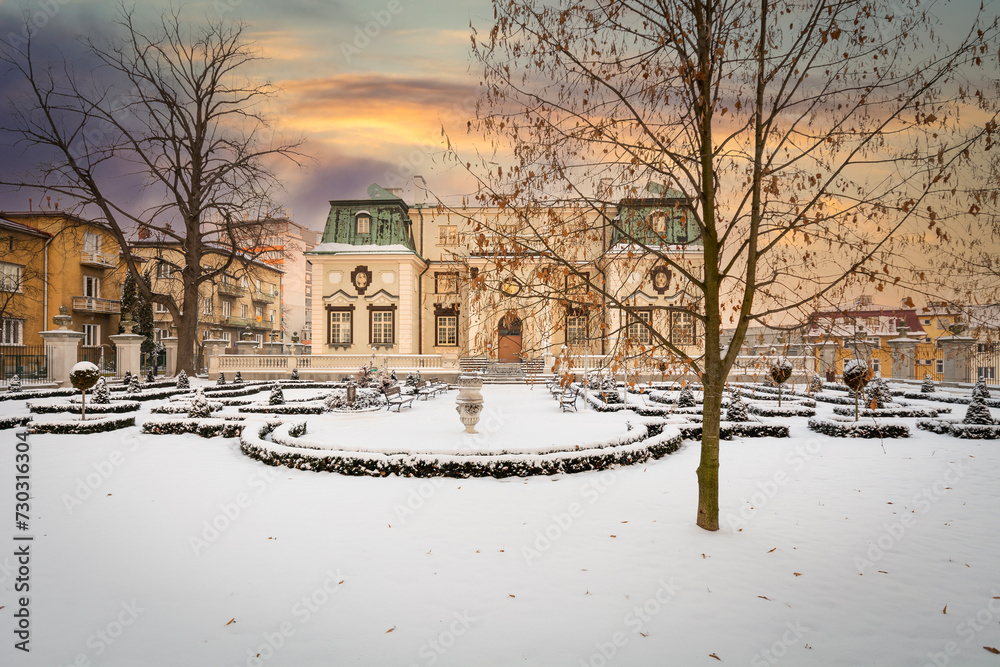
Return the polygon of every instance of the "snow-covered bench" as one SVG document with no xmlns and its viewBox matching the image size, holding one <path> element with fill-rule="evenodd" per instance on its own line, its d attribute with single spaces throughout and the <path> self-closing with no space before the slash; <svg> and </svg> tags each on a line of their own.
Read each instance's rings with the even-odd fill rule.
<svg viewBox="0 0 1000 667">
<path fill-rule="evenodd" d="M 398 386 L 385 388 L 383 391 L 387 401 L 387 411 L 391 410 L 392 406 L 396 406 L 398 412 L 404 407 L 412 407 L 412 403 L 415 398 L 413 394 L 406 395 L 402 394 Z"/>
</svg>

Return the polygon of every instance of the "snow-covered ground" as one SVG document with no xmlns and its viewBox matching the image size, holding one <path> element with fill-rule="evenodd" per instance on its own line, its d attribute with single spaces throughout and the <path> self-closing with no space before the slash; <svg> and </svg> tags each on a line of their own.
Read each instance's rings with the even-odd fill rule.
<svg viewBox="0 0 1000 667">
<path fill-rule="evenodd" d="M 0 507 L 8 508 L 0 543 L 0 664 L 153 666 L 452 665 L 842 665 L 999 665 L 1000 627 L 1000 441 L 960 440 L 915 429 L 909 439 L 877 441 L 829 438 L 807 430 L 805 418 L 788 418 L 793 438 L 723 441 L 721 480 L 722 530 L 711 534 L 695 527 L 699 443 L 690 442 L 660 461 L 598 473 L 519 479 L 359 478 L 265 466 L 240 454 L 236 439 L 140 435 L 137 429 L 87 436 L 30 435 L 32 475 L 31 654 L 13 649 L 16 565 L 13 554 L 14 430 L 0 431 Z M 541 389 L 485 387 L 486 403 L 504 407 L 490 438 L 551 444 L 552 438 L 598 439 L 619 432 L 628 413 L 564 415 Z M 344 416 L 343 425 L 375 442 L 386 434 L 416 442 L 453 442 L 460 429 L 452 393 L 414 406 L 412 413 Z M 22 414 L 24 403 L 5 402 L 0 414 Z M 324 434 L 336 435 L 336 416 L 323 416 Z M 819 416 L 831 416 L 833 405 L 819 403 Z M 952 406 L 958 419 L 966 406 Z"/>
</svg>

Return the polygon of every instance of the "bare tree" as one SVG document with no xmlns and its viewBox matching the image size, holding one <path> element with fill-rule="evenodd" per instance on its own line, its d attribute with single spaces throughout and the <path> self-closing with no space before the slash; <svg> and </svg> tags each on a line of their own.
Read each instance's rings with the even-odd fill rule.
<svg viewBox="0 0 1000 667">
<path fill-rule="evenodd" d="M 178 368 L 193 373 L 200 288 L 230 271 L 230 266 L 256 254 L 269 230 L 258 222 L 273 215 L 278 184 L 272 168 L 275 159 L 299 160 L 298 143 L 277 143 L 262 108 L 277 92 L 270 83 L 254 81 L 245 74 L 261 58 L 244 37 L 244 25 L 210 21 L 192 28 L 177 11 L 160 16 L 159 26 L 149 32 L 137 26 L 134 10 L 121 8 L 115 25 L 123 36 L 103 45 L 88 39 L 85 50 L 100 64 L 95 71 L 77 72 L 69 62 L 56 69 L 33 54 L 30 40 L 18 49 L 6 46 L 1 57 L 26 82 L 29 93 L 16 107 L 16 124 L 9 128 L 22 145 L 44 151 L 49 159 L 33 174 L 9 185 L 43 188 L 67 197 L 76 208 L 108 226 L 124 250 L 129 272 L 139 277 L 138 263 L 129 248 L 130 234 L 181 253 L 178 289 L 155 294 L 143 280 L 136 281 L 148 301 L 165 305 L 178 329 Z M 136 190 L 122 195 L 120 181 L 134 174 L 143 178 Z M 224 262 L 202 263 L 207 252 L 222 253 Z M 90 83 L 97 76 L 105 83 Z"/>
<path fill-rule="evenodd" d="M 479 215 L 475 240 L 496 276 L 482 270 L 472 284 L 490 306 L 505 309 L 497 290 L 506 275 L 520 274 L 523 299 L 565 301 L 565 275 L 586 283 L 589 302 L 611 313 L 600 322 L 599 336 L 620 332 L 618 360 L 649 351 L 683 360 L 701 379 L 704 391 L 704 425 L 700 458 L 697 525 L 718 530 L 719 419 L 723 389 L 749 326 L 803 323 L 812 309 L 840 301 L 846 290 L 892 286 L 920 264 L 917 245 L 928 229 L 939 239 L 955 231 L 947 225 L 977 224 L 978 201 L 997 196 L 998 26 L 995 16 L 975 15 L 959 35 L 932 13 L 948 3 L 865 0 L 514 0 L 494 3 L 495 23 L 485 37 L 473 32 L 474 54 L 483 68 L 484 92 L 472 129 L 489 138 L 493 152 L 472 159 L 453 153 L 478 181 L 477 204 L 502 208 L 503 225 Z M 651 268 L 663 266 L 678 283 L 681 297 L 639 304 L 634 281 L 610 278 L 612 273 L 649 280 Z M 649 309 L 696 320 L 701 344 L 696 353 L 639 313 Z M 736 328 L 728 348 L 719 346 L 724 326 Z"/>
</svg>

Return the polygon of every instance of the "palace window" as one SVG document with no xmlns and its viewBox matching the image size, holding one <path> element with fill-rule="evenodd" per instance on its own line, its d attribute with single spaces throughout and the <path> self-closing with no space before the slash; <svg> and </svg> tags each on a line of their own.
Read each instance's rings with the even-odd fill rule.
<svg viewBox="0 0 1000 667">
<path fill-rule="evenodd" d="M 329 313 L 329 345 L 350 345 L 352 342 L 352 312 L 348 309 L 341 310 L 331 310 Z"/>
<path fill-rule="evenodd" d="M 587 335 L 587 317 L 583 315 L 569 316 L 566 319 L 566 342 L 570 345 L 580 345 L 586 342 Z"/>
<path fill-rule="evenodd" d="M 439 245 L 445 245 L 449 246 L 458 244 L 458 240 L 457 225 L 441 225 L 438 227 L 439 237 L 438 241 Z"/>
<path fill-rule="evenodd" d="M 649 330 L 645 325 L 651 322 L 652 311 L 648 310 L 635 311 L 632 315 L 633 322 L 629 325 L 628 332 L 628 336 L 635 343 L 645 345 L 651 345 L 651 338 Z"/>
<path fill-rule="evenodd" d="M 356 216 L 356 233 L 359 235 L 366 235 L 370 234 L 371 220 L 371 216 L 365 213 L 361 213 Z"/>
<path fill-rule="evenodd" d="M 447 272 L 445 273 L 435 273 L 435 292 L 438 294 L 453 294 L 458 293 L 458 272 Z"/>
<path fill-rule="evenodd" d="M 666 234 L 666 214 L 662 211 L 655 211 L 650 216 L 650 226 L 653 231 L 658 234 Z"/>
<path fill-rule="evenodd" d="M 458 341 L 457 328 L 458 318 L 454 315 L 436 316 L 436 346 L 458 346 Z"/>
<path fill-rule="evenodd" d="M 695 345 L 695 333 L 694 316 L 692 313 L 680 312 L 675 312 L 671 314 L 671 342 L 676 345 Z"/>
<path fill-rule="evenodd" d="M 394 342 L 394 310 L 371 310 L 371 344 L 376 345 L 392 345 Z"/>
</svg>

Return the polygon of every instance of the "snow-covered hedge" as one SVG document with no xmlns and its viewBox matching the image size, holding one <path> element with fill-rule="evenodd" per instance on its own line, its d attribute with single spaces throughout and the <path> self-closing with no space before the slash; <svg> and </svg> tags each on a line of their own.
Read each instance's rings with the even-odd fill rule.
<svg viewBox="0 0 1000 667">
<path fill-rule="evenodd" d="M 954 396 L 943 394 L 936 392 L 932 394 L 916 393 L 904 393 L 905 398 L 941 402 L 952 404 L 962 404 L 969 405 L 972 401 L 971 397 Z M 984 401 L 985 405 L 992 408 L 1000 408 L 1000 399 L 985 398 Z"/>
<path fill-rule="evenodd" d="M 106 404 L 88 403 L 86 407 L 87 414 L 119 414 L 137 411 L 141 404 L 137 401 L 119 401 Z M 76 413 L 80 412 L 81 407 L 79 402 L 73 403 L 41 404 L 27 403 L 30 413 L 39 414 Z"/>
<path fill-rule="evenodd" d="M 31 416 L 16 416 L 12 417 L 0 417 L 0 429 L 9 429 L 24 426 L 30 422 L 32 418 Z"/>
<path fill-rule="evenodd" d="M 135 426 L 135 416 L 127 417 L 107 417 L 94 419 L 66 421 L 31 422 L 27 424 L 28 432 L 34 434 L 46 433 L 53 434 L 85 434 L 107 432 Z"/>
<path fill-rule="evenodd" d="M 813 407 L 808 407 L 802 404 L 793 404 L 780 406 L 763 404 L 750 404 L 746 407 L 750 413 L 762 416 L 793 416 L 812 417 L 817 413 Z"/>
<path fill-rule="evenodd" d="M 241 449 L 246 455 L 273 466 L 282 465 L 296 469 L 333 472 L 347 475 L 384 477 L 391 474 L 410 477 L 444 476 L 461 478 L 489 476 L 499 478 L 515 476 L 550 475 L 605 469 L 617 465 L 630 465 L 661 457 L 678 449 L 682 440 L 674 428 L 663 429 L 659 424 L 643 424 L 626 435 L 601 445 L 589 445 L 585 448 L 534 454 L 447 455 L 320 450 L 308 448 L 308 443 L 296 443 L 290 431 L 297 425 L 289 425 L 272 436 L 274 443 L 263 439 L 275 429 L 274 425 L 251 421 L 240 435 Z M 279 439 L 291 443 L 282 445 Z"/>
<path fill-rule="evenodd" d="M 219 436 L 226 437 L 238 437 L 244 425 L 242 421 L 235 421 L 215 418 L 195 419 L 154 420 L 149 420 L 142 424 L 142 432 L 147 434 L 166 435 L 172 435 L 190 433 L 206 438 Z"/>
<path fill-rule="evenodd" d="M 321 414 L 327 409 L 322 405 L 306 405 L 302 404 L 280 405 L 258 405 L 241 406 L 238 410 L 241 413 L 276 414 L 296 415 Z"/>
<path fill-rule="evenodd" d="M 1000 439 L 1000 425 L 965 424 L 957 421 L 936 419 L 937 420 L 921 420 L 917 422 L 917 428 L 941 434 L 946 434 L 965 439 Z"/>
<path fill-rule="evenodd" d="M 187 414 L 190 409 L 190 401 L 183 403 L 175 403 L 153 407 L 150 411 L 153 414 Z M 209 402 L 209 408 L 212 412 L 221 410 L 224 407 L 222 402 Z M 91 409 L 88 405 L 88 411 Z"/>
<path fill-rule="evenodd" d="M 31 391 L 9 392 L 0 392 L 0 401 L 17 400 L 27 400 L 45 398 L 73 396 L 80 395 L 77 390 L 70 388 L 64 389 L 38 390 Z"/>
<path fill-rule="evenodd" d="M 730 440 L 734 438 L 751 437 L 774 437 L 785 438 L 790 437 L 790 427 L 784 424 L 753 422 L 733 422 L 721 421 L 720 426 L 720 440 Z M 686 424 L 678 426 L 685 439 L 700 440 L 702 436 L 703 424 Z"/>
<path fill-rule="evenodd" d="M 808 426 L 811 430 L 835 437 L 870 438 L 905 438 L 910 436 L 909 428 L 904 424 L 880 424 L 869 422 L 845 422 L 819 418 L 813 418 L 808 421 Z"/>
<path fill-rule="evenodd" d="M 935 409 L 931 408 L 921 408 L 901 407 L 891 407 L 871 409 L 872 408 L 859 408 L 859 416 L 863 417 L 900 418 L 914 417 L 933 418 L 937 417 L 940 413 L 950 413 L 950 408 Z M 833 412 L 838 415 L 854 417 L 854 407 L 833 407 Z"/>
</svg>

